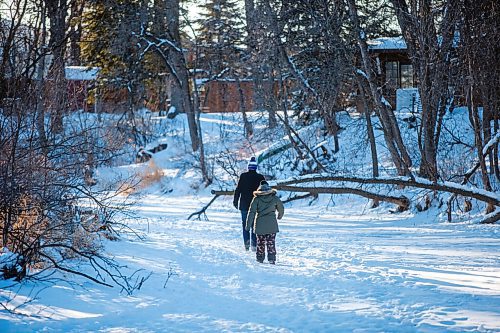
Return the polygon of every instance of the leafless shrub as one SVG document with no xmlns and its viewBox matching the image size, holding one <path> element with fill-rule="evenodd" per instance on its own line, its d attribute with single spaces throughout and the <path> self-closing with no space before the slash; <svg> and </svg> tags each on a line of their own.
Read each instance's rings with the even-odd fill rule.
<svg viewBox="0 0 500 333">
<path fill-rule="evenodd" d="M 29 85 L 15 93 L 16 103 L 11 107 L 8 114 L 0 114 L 0 246 L 2 250 L 0 257 L 1 278 L 16 282 L 24 280 L 51 281 L 55 271 L 60 271 L 89 279 L 96 283 L 108 286 L 117 285 L 129 294 L 136 288 L 129 275 L 125 274 L 123 267 L 103 253 L 104 241 L 118 238 L 122 226 L 118 214 L 127 208 L 116 199 L 116 193 L 125 192 L 126 187 L 121 187 L 118 192 L 113 188 L 86 182 L 87 171 L 110 162 L 115 154 L 115 145 L 108 146 L 105 141 L 113 135 L 101 137 L 101 133 L 110 133 L 102 123 L 84 121 L 79 125 L 74 124 L 76 117 L 63 118 L 64 131 L 51 132 L 51 117 L 35 107 L 31 97 L 37 90 Z M 43 121 L 43 128 L 36 125 L 39 118 Z"/>
</svg>

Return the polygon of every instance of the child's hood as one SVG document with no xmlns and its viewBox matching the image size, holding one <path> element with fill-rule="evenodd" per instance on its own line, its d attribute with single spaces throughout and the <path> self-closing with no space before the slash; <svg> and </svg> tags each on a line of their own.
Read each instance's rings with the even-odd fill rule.
<svg viewBox="0 0 500 333">
<path fill-rule="evenodd" d="M 264 191 L 258 191 L 258 190 L 253 192 L 254 196 L 257 197 L 262 201 L 266 203 L 267 203 L 271 202 L 276 194 L 277 193 L 275 189 L 270 189 L 272 190 Z"/>
</svg>

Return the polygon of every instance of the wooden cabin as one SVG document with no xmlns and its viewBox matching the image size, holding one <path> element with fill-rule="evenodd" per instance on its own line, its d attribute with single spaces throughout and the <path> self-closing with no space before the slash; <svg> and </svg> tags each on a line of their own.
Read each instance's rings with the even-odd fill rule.
<svg viewBox="0 0 500 333">
<path fill-rule="evenodd" d="M 401 98 L 405 98 L 405 106 L 413 100 L 416 108 L 418 104 L 418 94 L 415 88 L 415 77 L 412 64 L 409 58 L 406 43 L 402 37 L 384 37 L 368 41 L 368 48 L 375 65 L 378 84 L 382 89 L 383 95 L 395 110 L 401 109 L 401 105 L 397 106 L 397 101 L 398 93 L 402 104 Z"/>
</svg>

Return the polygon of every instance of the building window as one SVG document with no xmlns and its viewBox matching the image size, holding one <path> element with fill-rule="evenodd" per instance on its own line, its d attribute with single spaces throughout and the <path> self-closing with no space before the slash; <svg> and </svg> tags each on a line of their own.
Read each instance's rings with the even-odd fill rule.
<svg viewBox="0 0 500 333">
<path fill-rule="evenodd" d="M 397 61 L 389 61 L 385 63 L 385 76 L 386 81 L 385 83 L 386 87 L 390 92 L 399 88 L 410 88 L 414 87 L 413 68 L 411 64 L 401 64 Z"/>
<path fill-rule="evenodd" d="M 386 88 L 392 90 L 396 90 L 399 86 L 399 72 L 398 68 L 399 63 L 396 61 L 390 61 L 385 63 L 386 75 Z"/>
<path fill-rule="evenodd" d="M 400 65 L 401 73 L 401 88 L 411 88 L 414 86 L 413 83 L 413 69 L 411 64 L 407 64 L 403 65 L 404 64 Z"/>
</svg>

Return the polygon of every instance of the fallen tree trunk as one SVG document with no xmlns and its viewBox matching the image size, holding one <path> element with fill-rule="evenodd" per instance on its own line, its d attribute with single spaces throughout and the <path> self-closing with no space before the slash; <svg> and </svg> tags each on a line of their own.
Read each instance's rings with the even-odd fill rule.
<svg viewBox="0 0 500 333">
<path fill-rule="evenodd" d="M 379 194 L 355 188 L 341 187 L 301 187 L 286 185 L 282 185 L 279 183 L 272 187 L 282 191 L 309 193 L 309 195 L 326 194 L 352 194 L 361 196 L 369 199 L 383 201 L 392 203 L 398 205 L 398 211 L 404 211 L 410 208 L 410 200 L 404 196 L 398 197 Z M 211 193 L 215 195 L 233 195 L 234 191 L 224 190 L 212 190 Z"/>
<path fill-rule="evenodd" d="M 370 178 L 339 176 L 331 176 L 319 174 L 276 182 L 269 182 L 273 188 L 284 191 L 308 193 L 309 195 L 326 194 L 354 194 L 374 200 L 385 201 L 398 205 L 398 211 L 404 211 L 410 208 L 410 200 L 404 196 L 391 196 L 370 192 L 362 189 L 345 186 L 339 187 L 335 187 L 322 184 L 322 186 L 296 186 L 297 184 L 321 182 L 337 182 L 363 184 L 397 185 L 407 187 L 413 187 L 445 192 L 472 198 L 500 207 L 500 196 L 493 192 L 486 191 L 481 189 L 466 187 L 460 184 L 449 182 L 431 182 L 425 179 L 409 177 L 377 178 Z M 201 215 L 218 196 L 227 195 L 233 195 L 235 191 L 229 190 L 212 190 L 211 193 L 215 195 L 211 202 L 200 211 L 191 215 L 197 214 Z M 494 223 L 500 220 L 500 208 L 495 212 L 484 217 L 479 223 Z"/>
<path fill-rule="evenodd" d="M 495 223 L 500 220 L 500 209 L 497 209 L 497 210 L 487 215 L 484 219 L 479 222 L 482 224 L 491 224 Z"/>
<path fill-rule="evenodd" d="M 288 199 L 283 200 L 283 203 L 286 203 L 307 198 L 312 197 L 313 199 L 317 199 L 318 195 L 317 194 L 307 193 L 303 195 L 297 195 L 292 197 L 286 198 Z"/>
<path fill-rule="evenodd" d="M 361 196 L 369 199 L 389 202 L 398 205 L 398 211 L 402 212 L 408 210 L 410 205 L 410 200 L 403 196 L 400 197 L 388 196 L 354 188 L 340 187 L 299 187 L 287 185 L 281 185 L 277 184 L 274 188 L 286 191 L 295 192 L 305 192 L 315 194 L 352 194 Z"/>
<path fill-rule="evenodd" d="M 395 185 L 428 189 L 430 190 L 447 192 L 473 198 L 483 202 L 492 204 L 496 206 L 500 206 L 500 198 L 498 194 L 480 189 L 469 188 L 456 183 L 446 182 L 437 182 L 435 183 L 424 179 L 405 177 L 383 178 L 367 178 L 357 177 L 335 176 L 315 175 L 306 177 L 282 181 L 271 185 L 278 189 L 283 186 L 314 182 L 326 182 L 330 181 L 335 182 L 349 182 L 361 184 L 372 184 Z"/>
</svg>

